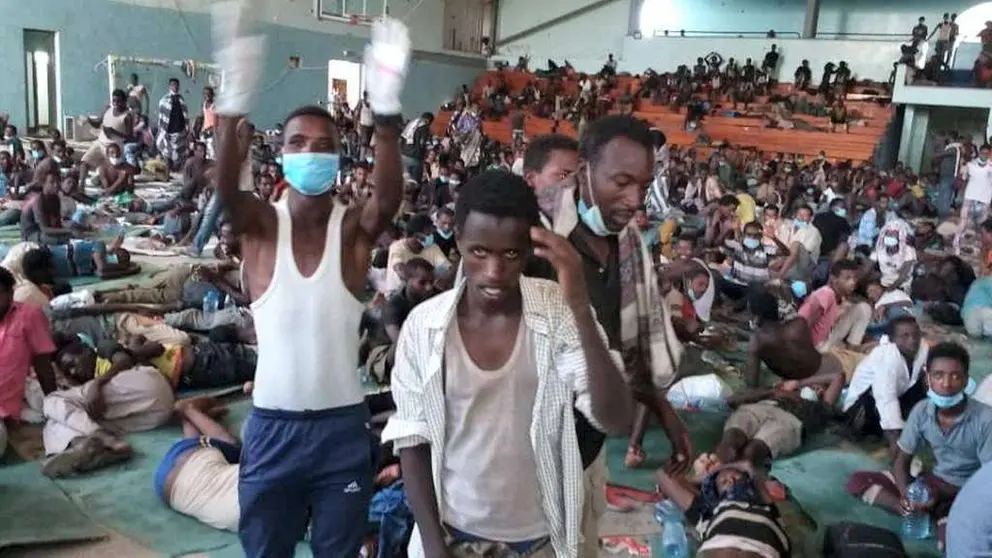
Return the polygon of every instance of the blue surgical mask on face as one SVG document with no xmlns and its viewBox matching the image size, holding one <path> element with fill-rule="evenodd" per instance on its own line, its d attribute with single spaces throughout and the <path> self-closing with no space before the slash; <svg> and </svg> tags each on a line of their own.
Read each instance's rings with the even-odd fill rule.
<svg viewBox="0 0 992 558">
<path fill-rule="evenodd" d="M 332 187 L 337 176 L 339 165 L 339 155 L 335 153 L 288 153 L 283 155 L 282 160 L 283 175 L 291 187 L 299 193 L 305 196 L 317 196 L 328 192 Z"/>
<path fill-rule="evenodd" d="M 883 237 L 883 242 L 884 246 L 889 247 L 894 247 L 898 246 L 899 242 L 898 237 L 888 236 Z"/>
<path fill-rule="evenodd" d="M 445 184 L 448 182 L 448 178 L 443 176 L 442 176 L 438 179 L 441 184 Z"/>
<path fill-rule="evenodd" d="M 808 226 L 808 223 L 804 221 L 798 220 L 794 220 L 793 222 L 796 228 L 802 229 Z"/>
<path fill-rule="evenodd" d="M 745 237 L 742 242 L 744 247 L 752 250 L 758 248 L 760 245 L 760 240 L 755 238 Z"/>
<path fill-rule="evenodd" d="M 796 281 L 792 282 L 790 286 L 793 293 L 797 299 L 801 299 L 805 297 L 808 293 L 808 287 L 806 283 L 802 281 Z"/>
<path fill-rule="evenodd" d="M 118 264 L 119 262 L 119 258 L 117 254 L 115 253 L 108 253 L 106 256 L 106 263 L 113 265 Z"/>
<path fill-rule="evenodd" d="M 441 238 L 445 240 L 446 240 L 450 239 L 453 235 L 453 231 L 446 231 L 439 229 L 435 232 Z"/>
<path fill-rule="evenodd" d="M 600 209 L 593 199 L 592 208 L 582 199 L 580 194 L 579 204 L 577 209 L 579 217 L 588 229 L 596 235 L 602 237 L 609 236 L 613 233 L 607 228 Z M 591 169 L 587 165 L 587 186 L 590 190 L 590 197 L 593 197 L 591 179 Z"/>
<path fill-rule="evenodd" d="M 434 245 L 434 238 L 433 233 L 423 238 L 420 242 L 423 248 L 426 249 Z"/>
<path fill-rule="evenodd" d="M 840 207 L 833 210 L 834 214 L 842 218 L 846 218 L 847 214 L 847 212 L 846 208 Z"/>
<path fill-rule="evenodd" d="M 31 157 L 36 160 L 40 159 L 43 157 L 44 153 L 40 150 L 35 149 L 37 150 L 31 150 Z"/>
</svg>

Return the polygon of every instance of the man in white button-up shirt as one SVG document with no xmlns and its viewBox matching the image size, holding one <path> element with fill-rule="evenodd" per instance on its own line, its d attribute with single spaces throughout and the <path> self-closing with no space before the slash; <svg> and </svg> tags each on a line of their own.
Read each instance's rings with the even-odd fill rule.
<svg viewBox="0 0 992 558">
<path fill-rule="evenodd" d="M 920 326 L 913 316 L 901 316 L 892 320 L 889 325 L 889 334 L 856 368 L 843 403 L 843 410 L 854 433 L 865 435 L 883 435 L 893 450 L 913 406 L 926 397 L 926 387 L 922 372 L 927 358 L 929 347 L 921 338 Z"/>
<path fill-rule="evenodd" d="M 383 433 L 383 442 L 392 441 L 401 459 L 407 493 L 418 527 L 409 547 L 410 556 L 450 556 L 453 549 L 466 556 L 499 556 L 512 552 L 534 556 L 565 558 L 577 555 L 583 489 L 581 460 L 575 432 L 573 405 L 601 430 L 616 434 L 628 433 L 632 420 L 632 399 L 621 374 L 620 355 L 608 351 L 605 335 L 594 318 L 578 255 L 566 240 L 539 226 L 536 197 L 522 178 L 500 171 L 488 171 L 462 187 L 456 209 L 456 237 L 466 276 L 455 288 L 416 307 L 400 332 L 391 387 L 397 409 Z M 554 264 L 559 283 L 520 276 L 530 251 Z"/>
</svg>

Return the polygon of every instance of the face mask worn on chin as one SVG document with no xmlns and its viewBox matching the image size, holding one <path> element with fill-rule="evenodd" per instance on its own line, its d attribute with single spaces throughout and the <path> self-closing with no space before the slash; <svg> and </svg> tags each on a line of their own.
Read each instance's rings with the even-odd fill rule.
<svg viewBox="0 0 992 558">
<path fill-rule="evenodd" d="M 941 395 L 933 391 L 932 388 L 927 391 L 927 398 L 937 407 L 943 409 L 953 407 L 961 402 L 966 396 L 971 396 L 977 390 L 977 384 L 974 379 L 969 377 L 968 382 L 962 392 L 951 396 L 947 396 Z"/>
<path fill-rule="evenodd" d="M 760 245 L 760 240 L 753 238 L 744 238 L 742 243 L 745 248 L 752 250 L 758 248 Z"/>
<path fill-rule="evenodd" d="M 592 199 L 593 207 L 589 207 L 582 198 L 580 192 L 578 208 L 578 215 L 587 228 L 597 236 L 604 237 L 614 234 L 607 228 L 598 204 Z M 590 198 L 594 198 L 591 181 L 591 169 L 587 165 L 587 183 L 590 193 Z"/>
<path fill-rule="evenodd" d="M 453 231 L 446 231 L 439 229 L 436 232 L 439 237 L 445 240 L 446 240 L 450 239 L 453 235 Z"/>
<path fill-rule="evenodd" d="M 434 245 L 434 238 L 433 233 L 423 238 L 420 242 L 423 249 L 426 249 Z"/>
<path fill-rule="evenodd" d="M 284 177 L 291 187 L 303 196 L 317 196 L 326 193 L 333 187 L 339 166 L 339 155 L 335 153 L 290 153 L 282 155 L 282 168 Z"/>
</svg>

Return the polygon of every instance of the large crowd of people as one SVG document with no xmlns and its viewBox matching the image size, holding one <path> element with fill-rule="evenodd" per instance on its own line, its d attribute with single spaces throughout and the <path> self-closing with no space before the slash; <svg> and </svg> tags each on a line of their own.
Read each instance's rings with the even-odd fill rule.
<svg viewBox="0 0 992 558">
<path fill-rule="evenodd" d="M 365 61 L 367 90 L 357 106 L 301 107 L 269 132 L 257 131 L 249 121 L 264 39 L 224 28 L 216 38 L 225 89 L 205 88 L 197 117 L 172 79 L 150 129 L 148 90 L 135 78 L 91 124 L 100 136 L 81 154 L 60 139 L 23 141 L 7 118 L 0 168 L 4 225 L 20 224 L 23 242 L 9 248 L 0 269 L 0 453 L 18 421 L 44 422 L 42 472 L 53 478 L 88 473 L 133 457 L 126 435 L 182 420 L 182 436 L 168 451 L 151 479 L 163 504 L 218 529 L 236 531 L 248 557 L 286 556 L 306 536 L 316 556 L 357 556 L 366 538 L 369 507 L 404 506 L 405 521 L 379 522 L 379 556 L 443 556 L 597 556 L 606 495 L 605 436 L 630 437 L 624 467 L 643 467 L 647 426 L 655 417 L 673 447 L 657 474 L 658 492 L 684 511 L 704 555 L 787 557 L 793 545 L 776 507 L 770 466 L 834 424 L 854 442 L 880 441 L 892 459 L 890 470 L 851 472 L 846 489 L 863 503 L 903 514 L 913 475 L 921 475 L 935 497 L 923 507 L 937 522 L 938 540 L 954 558 L 992 552 L 976 510 L 989 491 L 992 426 L 992 383 L 977 386 L 966 347 L 926 335 L 924 324 L 962 325 L 971 338 L 992 337 L 992 169 L 988 147 L 951 133 L 923 173 L 911 169 L 722 146 L 704 158 L 691 146 L 668 146 L 664 134 L 629 114 L 636 101 L 685 104 L 725 98 L 750 103 L 778 62 L 774 48 L 759 66 L 710 56 L 671 75 L 645 74 L 641 85 L 608 103 L 617 64 L 611 58 L 596 77 L 549 67 L 550 86 L 514 91 L 500 77 L 478 97 L 466 87 L 457 97 L 451 124 L 435 136 L 431 112 L 403 123 L 400 97 L 411 50 L 405 26 L 390 20 L 376 24 Z M 715 448 L 695 447 L 669 393 L 699 367 L 701 350 L 723 350 L 747 339 L 742 391 L 707 396 L 733 408 Z M 214 236 L 212 259 L 173 265 L 143 284 L 110 291 L 72 289 L 76 277 L 121 278 L 142 272 L 125 245 L 120 223 L 152 225 L 150 241 L 200 258 Z M 226 403 L 210 396 L 184 397 L 184 390 L 240 385 L 254 407 L 239 436 L 221 424 Z M 523 106 L 573 120 L 581 136 L 525 137 Z M 843 62 L 827 71 L 818 91 L 830 104 L 841 103 L 852 73 Z M 170 173 L 180 185 L 162 200 L 142 196 L 143 175 Z M 484 137 L 481 120 L 509 115 L 514 126 L 510 146 Z M 935 457 L 928 472 L 912 472 L 911 463 L 928 447 Z M 796 70 L 797 89 L 811 86 L 806 64 Z M 580 84 L 575 100 L 562 93 L 573 78 Z M 367 396 L 364 383 L 390 388 Z"/>
</svg>

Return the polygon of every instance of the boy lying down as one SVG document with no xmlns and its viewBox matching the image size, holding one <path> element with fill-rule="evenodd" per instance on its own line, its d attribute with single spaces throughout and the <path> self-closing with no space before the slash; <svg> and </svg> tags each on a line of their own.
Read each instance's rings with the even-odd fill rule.
<svg viewBox="0 0 992 558">
<path fill-rule="evenodd" d="M 701 542 L 698 555 L 704 558 L 775 558 L 791 556 L 791 545 L 769 489 L 775 486 L 765 476 L 772 458 L 797 451 L 806 438 L 822 430 L 834 413 L 833 407 L 839 397 L 844 381 L 843 375 L 825 374 L 798 381 L 790 380 L 774 388 L 747 391 L 728 398 L 728 404 L 737 408 L 725 424 L 724 433 L 713 454 L 700 456 L 695 465 L 695 473 L 701 481 L 698 491 L 661 470 L 657 472 L 658 490 L 684 511 L 689 524 L 694 526 Z"/>
</svg>

